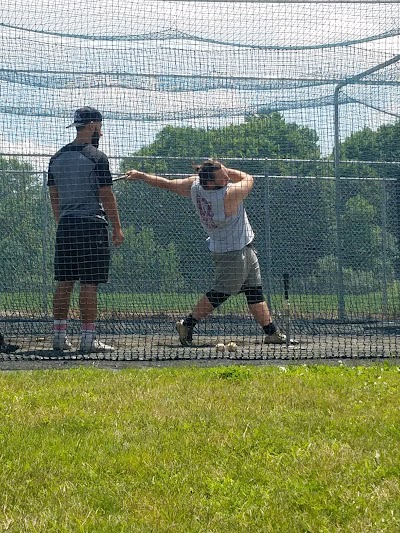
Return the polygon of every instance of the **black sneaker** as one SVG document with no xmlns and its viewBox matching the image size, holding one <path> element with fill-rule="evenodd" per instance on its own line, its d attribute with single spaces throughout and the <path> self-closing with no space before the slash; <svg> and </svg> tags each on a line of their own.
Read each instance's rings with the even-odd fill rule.
<svg viewBox="0 0 400 533">
<path fill-rule="evenodd" d="M 275 344 L 282 345 L 287 343 L 287 336 L 284 334 L 278 331 L 276 331 L 276 332 L 270 335 L 266 335 L 264 339 L 264 344 Z M 289 339 L 288 344 L 293 345 L 298 344 L 298 341 L 294 340 L 293 338 Z"/>
<path fill-rule="evenodd" d="M 12 353 L 18 350 L 19 348 L 19 346 L 6 343 L 4 339 L 3 335 L 0 334 L 0 353 L 8 353 L 6 354 Z"/>
<path fill-rule="evenodd" d="M 184 324 L 184 320 L 183 319 L 176 322 L 176 330 L 178 331 L 179 337 L 180 342 L 182 346 L 192 346 L 192 338 L 193 330 L 189 328 Z"/>
</svg>

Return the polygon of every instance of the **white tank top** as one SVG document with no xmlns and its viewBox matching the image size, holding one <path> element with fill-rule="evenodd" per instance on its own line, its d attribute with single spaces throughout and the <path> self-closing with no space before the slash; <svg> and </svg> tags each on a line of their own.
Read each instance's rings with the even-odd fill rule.
<svg viewBox="0 0 400 533">
<path fill-rule="evenodd" d="M 191 190 L 191 197 L 202 226 L 208 235 L 207 243 L 211 252 L 222 253 L 242 249 L 254 239 L 254 234 L 242 202 L 240 203 L 236 214 L 229 217 L 225 217 L 224 204 L 224 199 L 228 189 L 233 185 L 229 182 L 226 187 L 216 190 L 205 190 L 200 184 L 198 177 L 193 184 Z"/>
</svg>

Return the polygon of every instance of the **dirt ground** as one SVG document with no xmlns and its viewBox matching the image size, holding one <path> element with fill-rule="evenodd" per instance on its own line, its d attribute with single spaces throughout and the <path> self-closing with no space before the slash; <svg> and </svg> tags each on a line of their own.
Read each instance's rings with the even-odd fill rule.
<svg viewBox="0 0 400 533">
<path fill-rule="evenodd" d="M 116 348 L 111 354 L 82 354 L 76 349 L 58 356 L 51 349 L 52 336 L 17 338 L 21 348 L 14 354 L 0 354 L 0 370 L 44 369 L 49 368 L 67 368 L 84 365 L 113 369 L 132 367 L 138 368 L 189 365 L 211 366 L 237 364 L 278 365 L 285 364 L 366 364 L 383 359 L 398 362 L 400 355 L 400 344 L 394 336 L 344 336 L 330 335 L 320 336 L 306 335 L 297 337 L 299 344 L 289 346 L 283 345 L 279 346 L 262 344 L 262 338 L 207 337 L 197 336 L 194 347 L 181 347 L 175 335 L 109 335 L 100 339 Z M 237 344 L 237 351 L 217 351 L 216 344 L 222 343 L 226 346 L 231 340 Z M 74 346 L 79 346 L 79 336 L 72 336 L 71 340 Z"/>
</svg>

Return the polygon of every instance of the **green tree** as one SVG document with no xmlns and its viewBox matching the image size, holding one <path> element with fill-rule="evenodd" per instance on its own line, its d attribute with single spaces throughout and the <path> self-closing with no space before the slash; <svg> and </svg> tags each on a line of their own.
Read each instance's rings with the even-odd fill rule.
<svg viewBox="0 0 400 533">
<path fill-rule="evenodd" d="M 369 161 L 397 162 L 400 161 L 400 120 L 393 124 L 384 124 L 374 131 L 367 127 L 360 131 L 354 133 L 347 138 L 341 145 L 340 150 L 342 159 L 355 160 L 364 162 Z"/>
<path fill-rule="evenodd" d="M 314 130 L 286 122 L 283 116 L 278 113 L 267 115 L 248 116 L 244 122 L 213 129 L 168 126 L 158 133 L 153 143 L 139 150 L 125 161 L 120 169 L 139 168 L 148 172 L 174 176 L 192 174 L 191 161 L 199 162 L 206 157 L 215 157 L 222 160 L 228 165 L 237 166 L 255 176 L 255 188 L 246 201 L 246 207 L 256 234 L 261 263 L 266 265 L 267 259 L 265 252 L 266 226 L 270 226 L 272 248 L 277 251 L 273 254 L 272 267 L 277 274 L 281 274 L 283 268 L 295 268 L 299 272 L 310 272 L 314 261 L 326 252 L 332 240 L 328 232 L 331 225 L 323 195 L 326 184 L 321 180 L 303 180 L 303 176 L 317 176 L 322 174 L 317 136 Z M 185 274 L 186 286 L 191 288 L 201 277 L 201 269 L 205 261 L 205 236 L 187 199 L 135 183 L 125 188 L 123 202 L 131 211 L 127 224 L 137 227 L 144 223 L 155 230 L 157 242 L 168 243 L 173 240 L 181 260 L 180 270 Z M 278 178 L 287 175 L 298 175 L 299 179 L 295 180 Z M 307 159 L 294 165 L 288 159 Z"/>
<path fill-rule="evenodd" d="M 359 269 L 363 271 L 379 271 L 382 267 L 382 262 L 385 261 L 390 269 L 397 254 L 397 249 L 395 240 L 391 234 L 386 236 L 387 242 L 385 242 L 385 236 L 381 228 L 377 223 L 377 209 L 364 198 L 358 195 L 351 198 L 347 201 L 343 218 L 343 252 L 344 266 L 355 269 Z"/>
<path fill-rule="evenodd" d="M 352 248 L 347 251 L 348 257 L 352 257 L 352 262 L 362 268 L 365 263 L 369 263 L 369 268 L 378 268 L 382 260 L 382 252 L 388 262 L 387 267 L 391 272 L 398 256 L 396 242 L 399 238 L 400 218 L 399 196 L 400 192 L 399 172 L 400 150 L 400 120 L 395 123 L 382 125 L 376 131 L 366 128 L 352 134 L 340 146 L 341 160 L 355 161 L 357 163 L 341 163 L 340 174 L 354 179 L 341 182 L 341 191 L 344 205 L 347 205 L 347 211 L 342 218 L 342 225 Z M 358 212 L 351 216 L 349 206 Z M 373 212 L 374 224 L 368 221 Z M 379 244 L 383 240 L 383 247 Z M 396 268 L 400 272 L 399 264 Z"/>
<path fill-rule="evenodd" d="M 124 230 L 125 238 L 124 245 L 114 251 L 111 280 L 113 287 L 117 287 L 117 291 L 142 292 L 173 292 L 181 289 L 182 283 L 178 268 L 179 258 L 173 242 L 160 246 L 155 240 L 154 230 L 150 228 L 144 228 L 138 231 L 132 226 Z"/>
<path fill-rule="evenodd" d="M 283 159 L 320 159 L 320 150 L 317 143 L 318 139 L 316 132 L 309 128 L 292 123 L 287 123 L 282 115 L 278 113 L 273 113 L 268 115 L 249 115 L 243 123 L 211 129 L 167 126 L 158 133 L 153 143 L 142 148 L 122 163 L 121 171 L 134 167 L 139 167 L 146 171 L 176 174 L 180 173 L 187 174 L 191 172 L 190 165 L 191 160 L 198 161 L 210 156 L 226 160 L 232 158 L 247 158 L 251 159 L 262 158 L 280 158 L 279 162 L 270 164 L 269 173 L 285 175 L 290 167 Z M 244 170 L 254 171 L 255 162 L 251 163 L 249 169 L 244 161 L 241 165 Z M 147 162 L 142 157 L 150 158 Z"/>
<path fill-rule="evenodd" d="M 49 215 L 49 208 L 44 199 L 42 183 L 42 173 L 35 173 L 31 166 L 14 158 L 0 158 L 0 248 L 2 252 L 2 262 L 0 286 L 0 290 L 9 291 L 18 289 L 31 291 L 36 289 L 47 281 L 48 272 L 52 258 L 48 244 L 54 234 L 54 227 L 48 227 Z"/>
</svg>

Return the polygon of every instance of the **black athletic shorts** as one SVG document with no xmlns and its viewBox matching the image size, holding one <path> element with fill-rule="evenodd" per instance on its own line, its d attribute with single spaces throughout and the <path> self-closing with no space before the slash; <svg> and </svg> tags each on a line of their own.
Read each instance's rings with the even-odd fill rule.
<svg viewBox="0 0 400 533">
<path fill-rule="evenodd" d="M 57 229 L 54 268 L 56 281 L 79 281 L 89 284 L 107 283 L 110 261 L 110 248 L 107 222 L 75 217 L 63 217 L 60 221 Z"/>
</svg>

